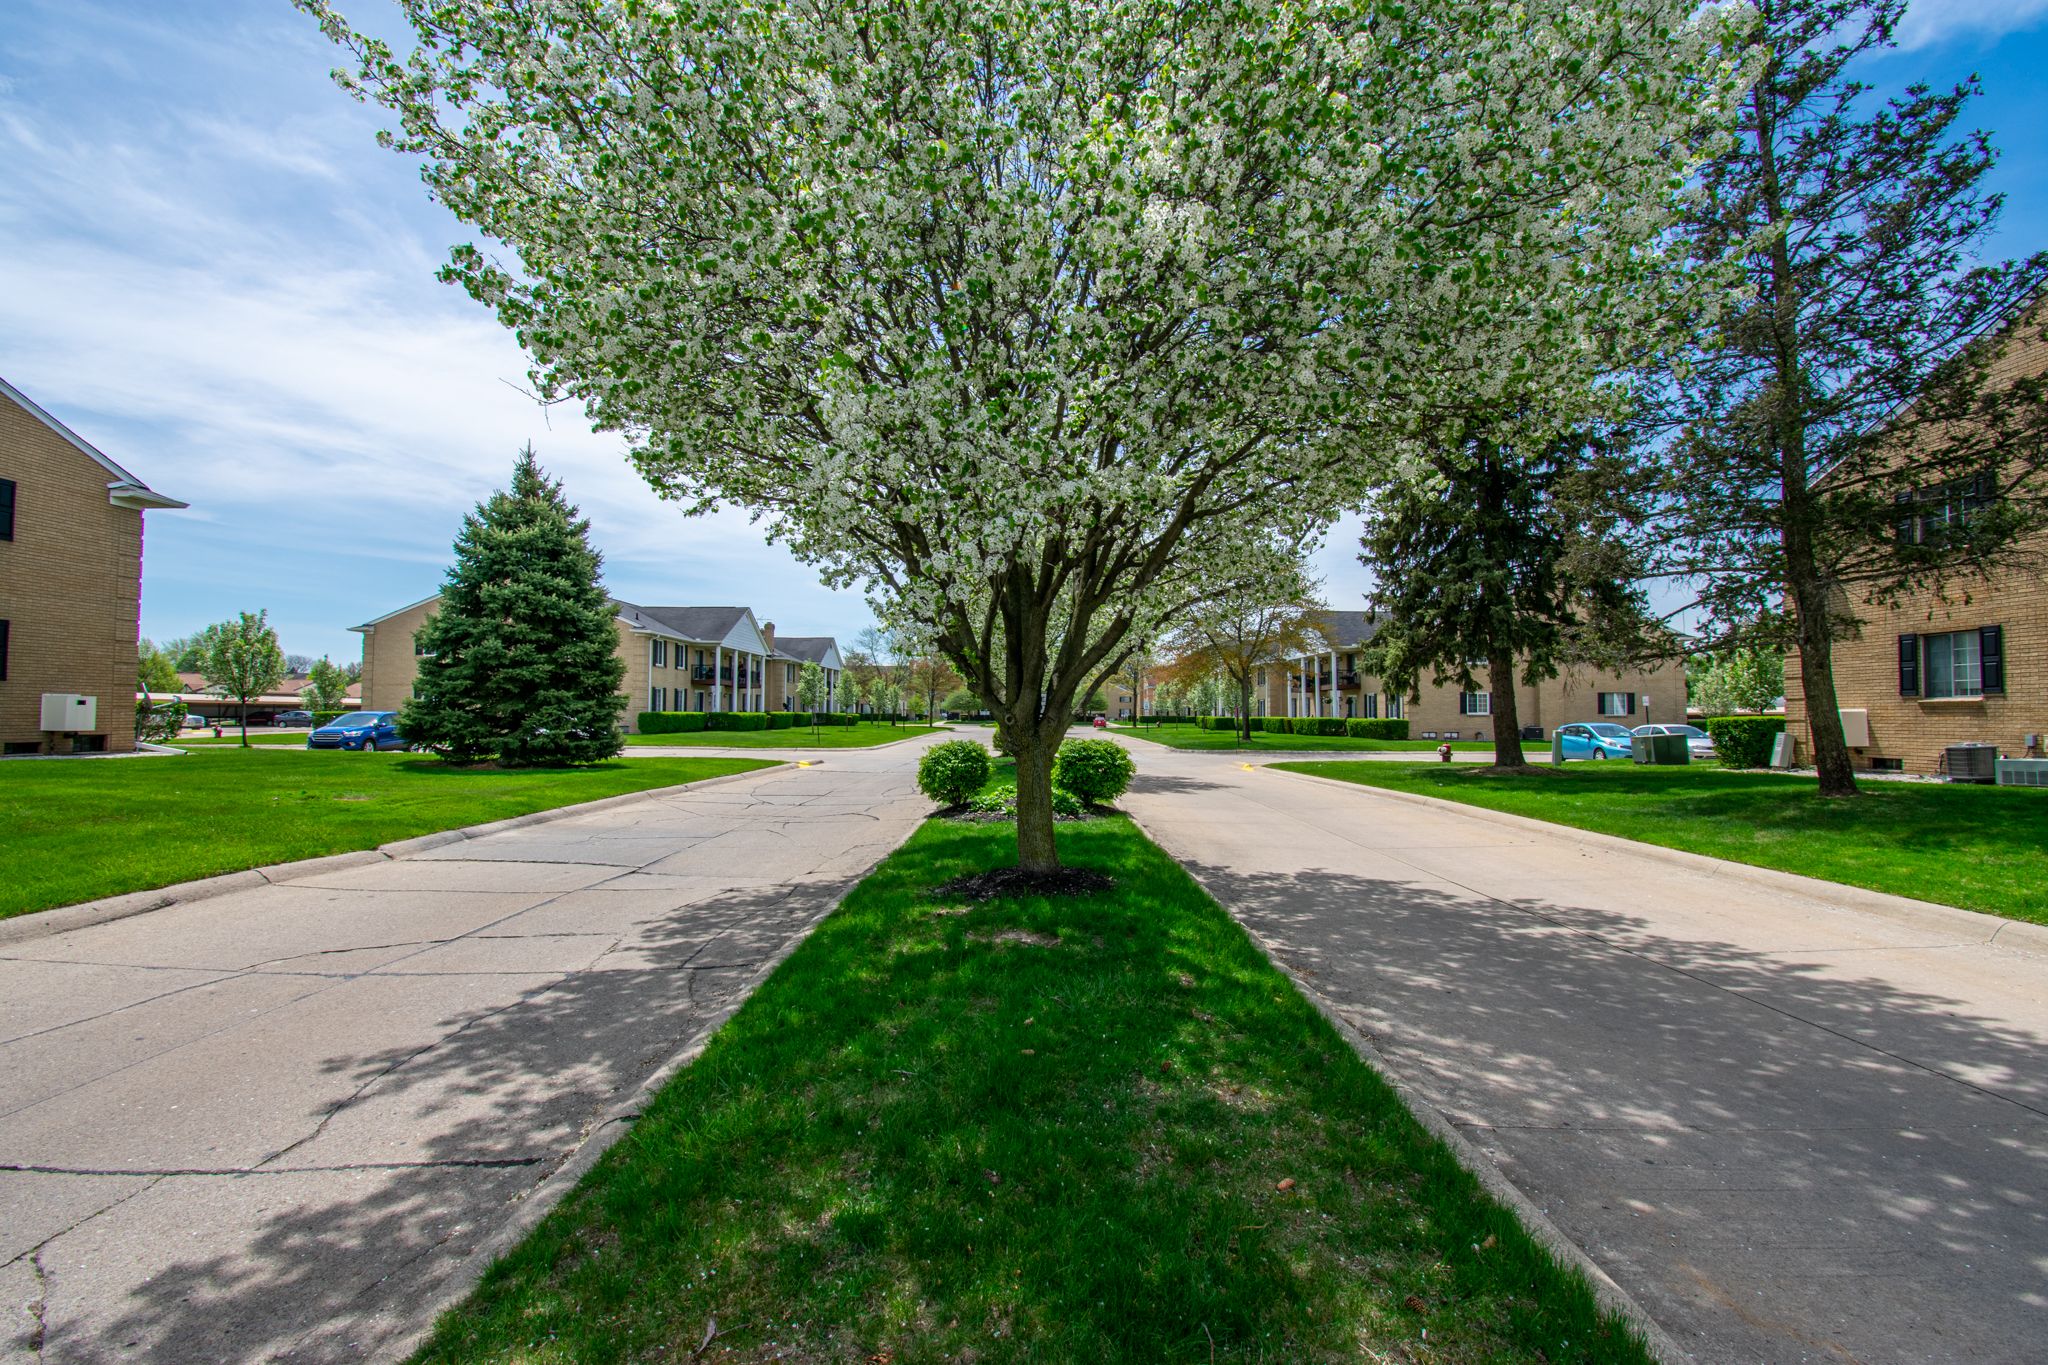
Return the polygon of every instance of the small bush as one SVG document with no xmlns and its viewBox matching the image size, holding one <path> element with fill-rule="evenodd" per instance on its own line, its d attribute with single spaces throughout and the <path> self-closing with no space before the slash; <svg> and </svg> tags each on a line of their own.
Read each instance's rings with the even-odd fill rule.
<svg viewBox="0 0 2048 1365">
<path fill-rule="evenodd" d="M 163 744 L 178 739 L 189 710 L 184 702 L 174 702 L 154 707 L 146 700 L 138 701 L 136 712 L 136 741 Z"/>
<path fill-rule="evenodd" d="M 1054 789 L 1068 791 L 1087 804 L 1105 805 L 1113 801 L 1127 789 L 1135 770 L 1131 756 L 1119 745 L 1107 739 L 1063 741 L 1055 756 L 1052 771 Z"/>
<path fill-rule="evenodd" d="M 927 797 L 946 806 L 956 806 L 968 802 L 988 783 L 992 769 L 991 757 L 986 747 L 975 741 L 962 739 L 940 743 L 926 752 L 919 763 L 918 787 Z"/>
<path fill-rule="evenodd" d="M 1405 719 L 1375 719 L 1352 719 L 1346 722 L 1346 733 L 1353 738 L 1383 740 L 1405 740 L 1409 738 L 1409 722 Z"/>
<path fill-rule="evenodd" d="M 701 732 L 706 729 L 706 713 L 665 711 L 659 712 L 644 711 L 637 714 L 636 723 L 638 732 L 644 734 L 687 733 Z"/>
<path fill-rule="evenodd" d="M 1700 723 L 1712 739 L 1718 760 L 1725 766 L 1739 768 L 1761 768 L 1769 766 L 1774 738 L 1785 729 L 1784 717 L 1746 715 L 1709 718 Z"/>
<path fill-rule="evenodd" d="M 769 729 L 769 713 L 723 712 L 708 713 L 705 729 L 712 731 L 757 731 Z"/>
</svg>

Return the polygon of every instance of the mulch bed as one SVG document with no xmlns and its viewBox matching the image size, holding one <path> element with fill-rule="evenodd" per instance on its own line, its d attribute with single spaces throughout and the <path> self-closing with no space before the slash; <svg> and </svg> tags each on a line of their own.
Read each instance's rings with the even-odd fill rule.
<svg viewBox="0 0 2048 1365">
<path fill-rule="evenodd" d="M 934 894 L 945 898 L 981 902 L 1002 897 L 1044 896 L 1051 897 L 1089 895 L 1112 889 L 1115 883 L 1111 877 L 1092 871 L 1061 868 L 1046 872 L 1035 872 L 1013 867 L 993 870 L 954 879 L 935 888 Z"/>
</svg>

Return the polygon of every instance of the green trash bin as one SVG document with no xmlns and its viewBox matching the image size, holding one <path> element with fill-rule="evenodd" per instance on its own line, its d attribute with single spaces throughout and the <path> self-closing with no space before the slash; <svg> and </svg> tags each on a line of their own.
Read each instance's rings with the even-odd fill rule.
<svg viewBox="0 0 2048 1365">
<path fill-rule="evenodd" d="M 1653 735 L 1634 735 L 1632 741 L 1632 756 L 1635 763 L 1645 765 L 1684 765 L 1690 762 L 1690 751 L 1687 738 L 1681 735 L 1657 734 Z"/>
</svg>

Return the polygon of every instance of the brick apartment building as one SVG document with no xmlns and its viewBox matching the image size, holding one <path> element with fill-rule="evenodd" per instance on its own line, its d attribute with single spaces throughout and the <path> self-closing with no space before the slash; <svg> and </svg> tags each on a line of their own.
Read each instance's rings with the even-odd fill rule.
<svg viewBox="0 0 2048 1365">
<path fill-rule="evenodd" d="M 1273 661 L 1255 675 L 1254 704 L 1264 715 L 1407 719 L 1412 737 L 1481 740 L 1494 738 L 1492 690 L 1465 691 L 1424 681 L 1416 692 L 1404 696 L 1364 670 L 1364 652 L 1379 628 L 1363 611 L 1323 611 L 1315 631 L 1323 647 L 1312 653 Z M 1686 714 L 1686 687 L 1682 663 L 1675 659 L 1648 669 L 1622 673 L 1570 668 L 1536 686 L 1515 684 L 1520 725 L 1546 736 L 1560 724 L 1605 720 L 1631 727 L 1652 722 L 1683 722 Z"/>
<path fill-rule="evenodd" d="M 1833 655 L 1837 700 L 1856 767 L 1930 774 L 1942 771 L 1944 752 L 1950 744 L 1993 744 L 2007 757 L 2041 756 L 2048 733 L 2048 529 L 2041 529 L 2023 543 L 2023 564 L 1949 583 L 1946 595 L 1927 588 L 1890 603 L 1857 602 L 1853 609 L 1862 626 L 1858 637 L 1837 642 Z M 2048 317 L 2048 299 L 2038 300 L 2006 336 L 2011 345 L 1992 367 L 1990 384 L 2000 388 L 2022 378 L 2048 377 L 2048 346 L 2040 332 Z M 1975 483 L 1920 491 L 1898 531 L 1920 538 L 1952 517 L 1967 517 L 1984 504 L 1985 486 Z M 1786 659 L 1786 714 L 1802 762 L 1813 753 L 1797 652 Z"/>
<path fill-rule="evenodd" d="M 809 661 L 822 667 L 828 691 L 827 710 L 837 709 L 842 661 L 833 637 L 776 637 L 773 623 L 760 624 L 749 607 L 644 607 L 614 599 L 619 656 L 627 668 L 622 690 L 628 701 L 619 722 L 628 731 L 640 711 L 747 711 L 796 710 L 801 665 Z M 440 601 L 438 594 L 350 629 L 364 636 L 361 694 L 365 710 L 397 710 L 412 694 L 418 672 L 418 651 L 413 639 Z"/>
<path fill-rule="evenodd" d="M 133 748 L 144 509 L 176 509 L 188 505 L 157 493 L 9 384 L 0 379 L 0 753 L 130 752 Z M 44 730 L 44 696 L 90 697 L 90 706 L 69 706 L 70 728 Z"/>
</svg>

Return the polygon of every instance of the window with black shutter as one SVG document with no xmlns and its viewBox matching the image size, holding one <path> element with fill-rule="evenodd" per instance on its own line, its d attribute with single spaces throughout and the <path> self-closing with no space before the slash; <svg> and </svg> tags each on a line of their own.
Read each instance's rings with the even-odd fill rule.
<svg viewBox="0 0 2048 1365">
<path fill-rule="evenodd" d="M 0 479 L 0 540 L 10 541 L 14 540 L 16 494 L 16 482 L 8 479 Z"/>
<path fill-rule="evenodd" d="M 1898 637 L 1898 657 L 1899 695 L 1907 697 L 1917 697 L 1920 693 L 1920 661 L 1918 636 L 1911 634 L 1903 634 Z"/>
<path fill-rule="evenodd" d="M 2004 673 L 2001 626 L 1988 626 L 1980 629 L 1980 687 L 1983 694 L 2003 694 L 2006 689 Z"/>
<path fill-rule="evenodd" d="M 1895 539 L 1900 546 L 1910 546 L 1916 542 L 1917 519 L 1914 508 L 1914 494 L 1910 491 L 1900 491 L 1895 494 Z"/>
</svg>

